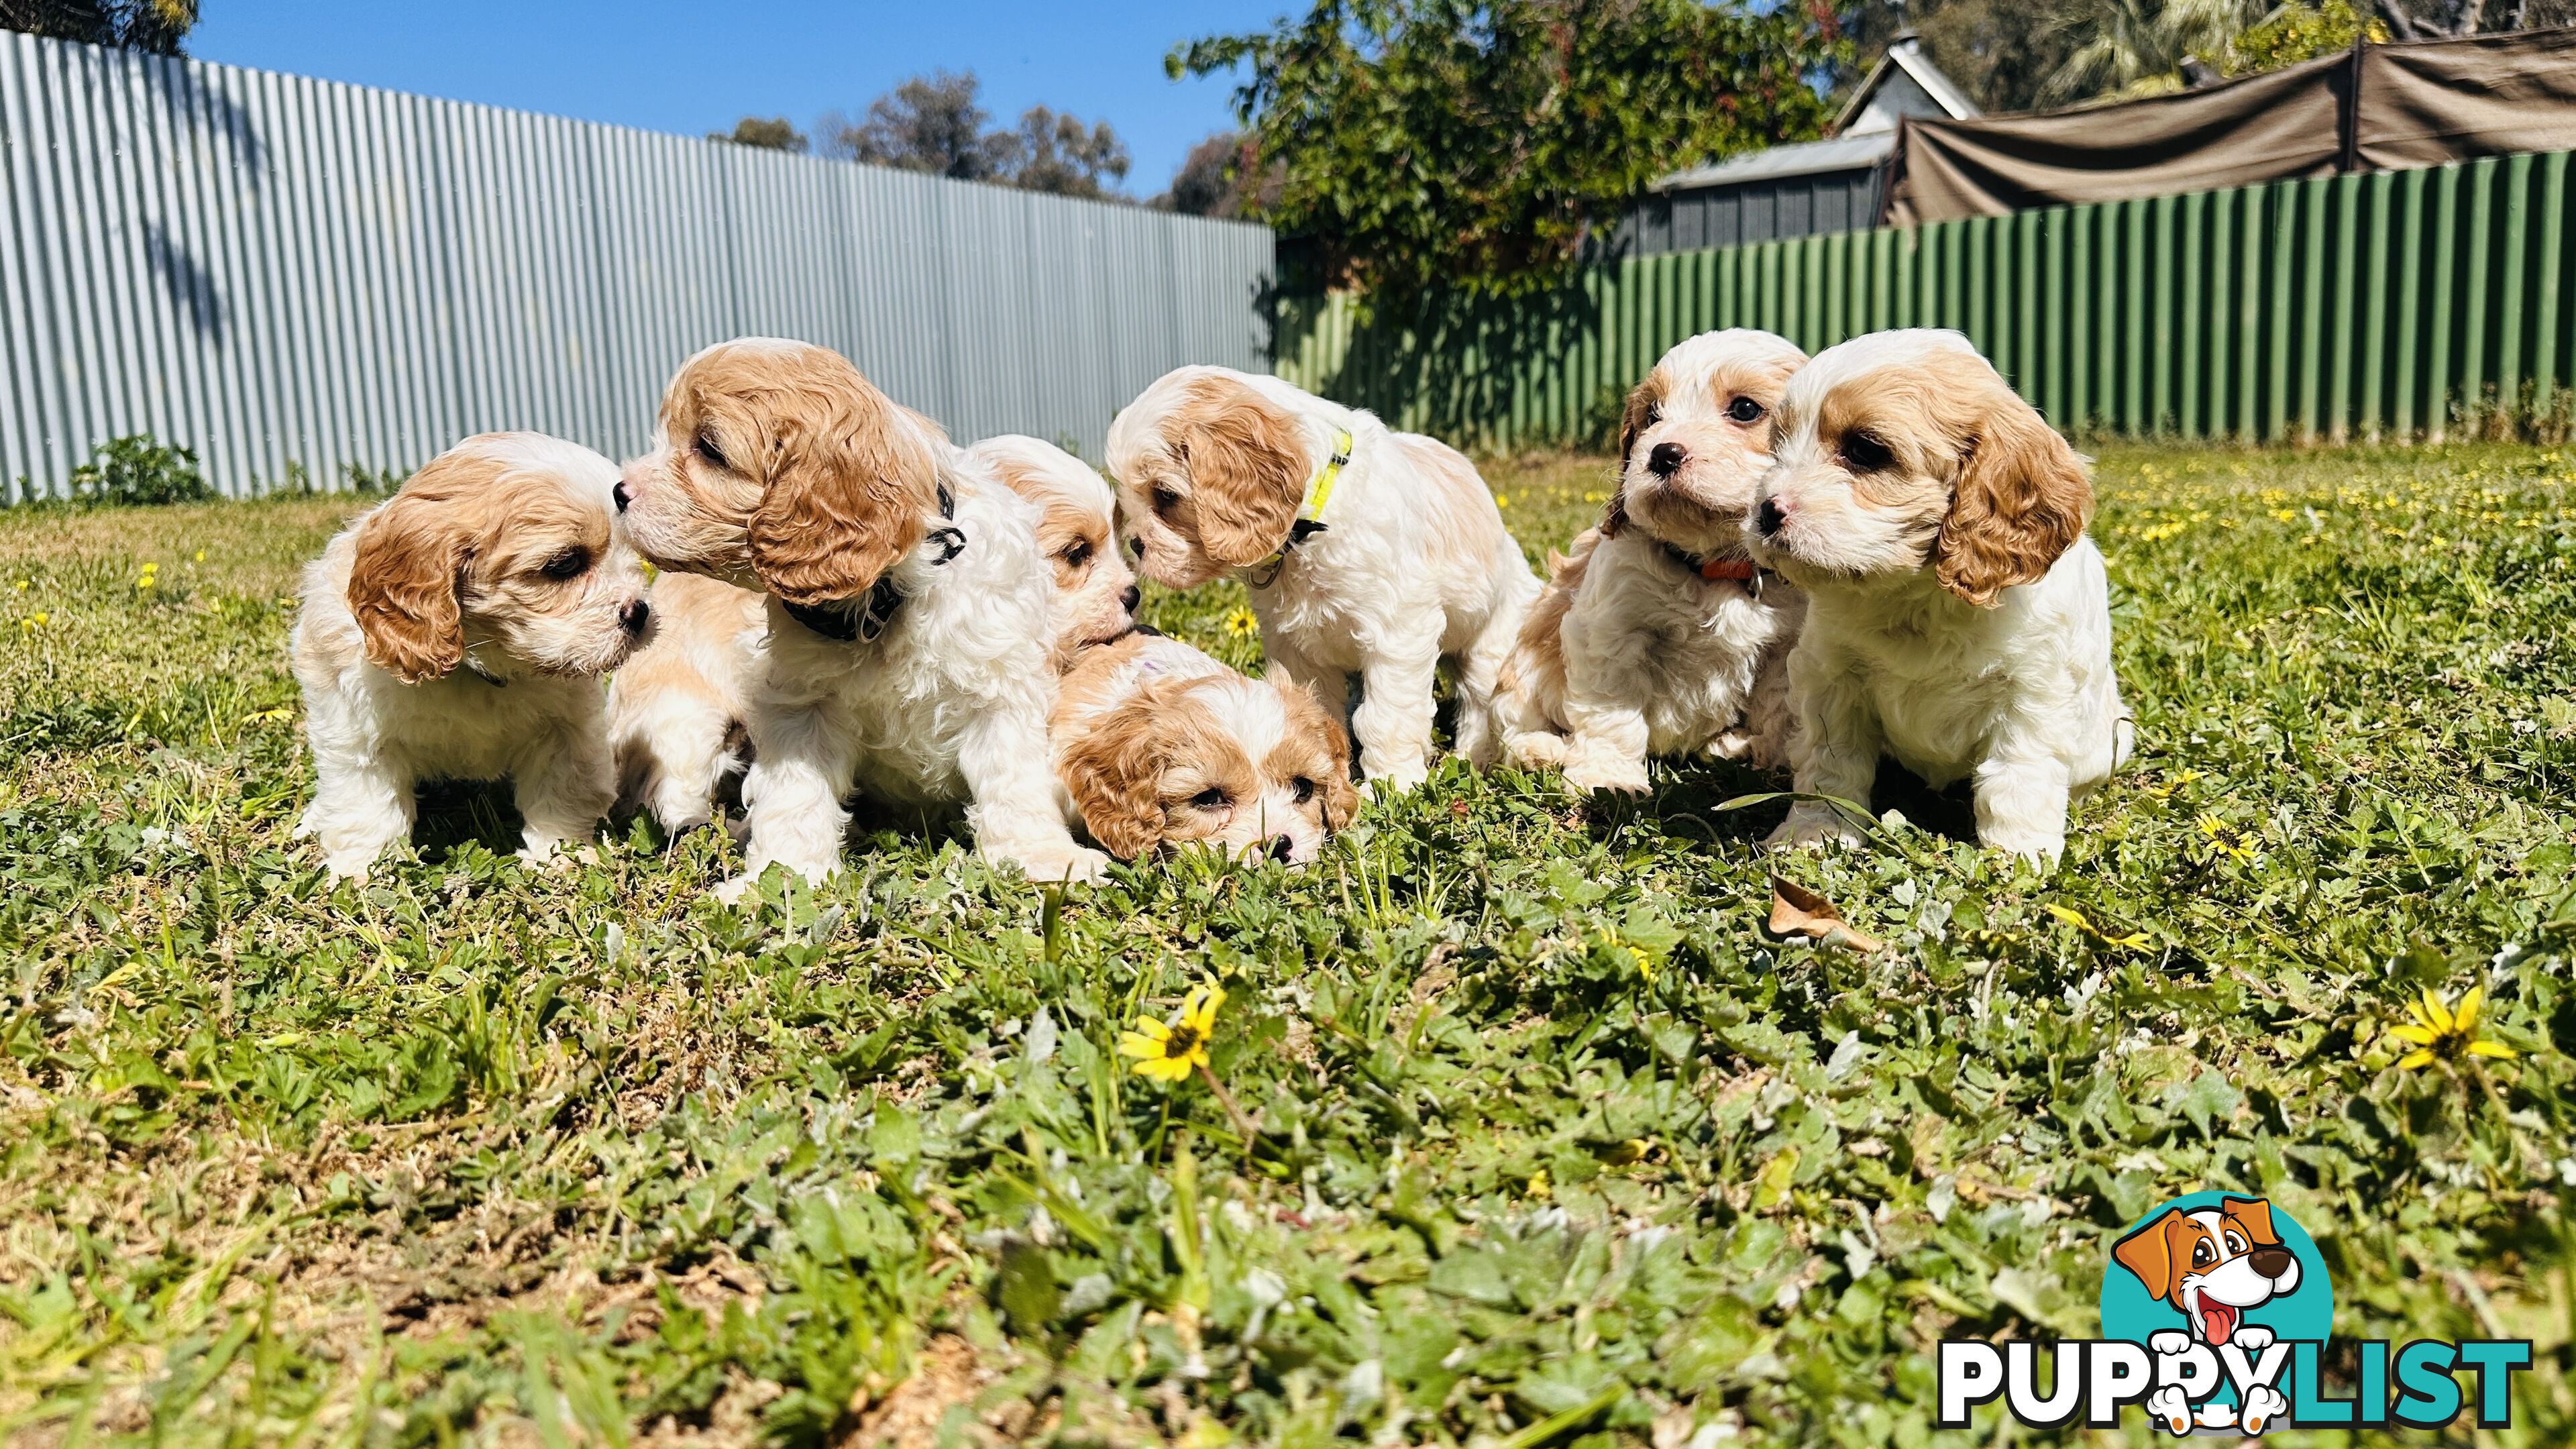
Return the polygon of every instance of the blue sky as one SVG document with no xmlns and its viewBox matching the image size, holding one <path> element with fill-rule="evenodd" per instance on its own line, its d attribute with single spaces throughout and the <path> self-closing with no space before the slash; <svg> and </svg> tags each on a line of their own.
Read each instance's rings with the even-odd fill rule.
<svg viewBox="0 0 2576 1449">
<path fill-rule="evenodd" d="M 983 79 L 986 107 L 1005 119 L 1038 102 L 1116 127 L 1134 152 L 1127 188 L 1141 196 L 1159 191 L 1192 143 L 1230 124 L 1225 80 L 1168 82 L 1161 63 L 1172 43 L 1198 35 L 1264 28 L 1297 0 L 1129 0 L 1125 3 L 1046 4 L 1039 0 L 932 0 L 928 3 L 673 3 L 669 0 L 461 0 L 427 6 L 349 3 L 345 0 L 207 0 L 188 50 L 203 59 L 678 133 L 727 129 L 743 114 L 786 115 L 804 130 L 827 109 L 858 114 L 870 99 L 915 72 L 972 69 Z"/>
</svg>

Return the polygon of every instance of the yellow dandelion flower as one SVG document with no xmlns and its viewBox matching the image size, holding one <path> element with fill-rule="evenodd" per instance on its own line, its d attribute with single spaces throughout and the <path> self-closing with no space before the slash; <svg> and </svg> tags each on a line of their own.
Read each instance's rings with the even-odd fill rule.
<svg viewBox="0 0 2576 1449">
<path fill-rule="evenodd" d="M 1214 1017 L 1227 996 L 1221 987 L 1207 983 L 1193 989 L 1185 999 L 1177 1021 L 1169 1023 L 1150 1017 L 1140 1017 L 1133 1028 L 1120 1036 L 1119 1053 L 1135 1059 L 1130 1068 L 1137 1074 L 1175 1083 L 1208 1064 L 1208 1046 L 1213 1034 Z"/>
<path fill-rule="evenodd" d="M 1540 1167 L 1530 1178 L 1527 1183 L 1526 1196 L 1534 1201 L 1548 1201 L 1552 1196 L 1552 1187 L 1547 1169 Z"/>
<path fill-rule="evenodd" d="M 1227 615 L 1223 622 L 1223 626 L 1228 635 L 1234 637 L 1248 637 L 1258 633 L 1259 621 L 1256 615 L 1247 608 L 1238 606 Z"/>
<path fill-rule="evenodd" d="M 2251 843 L 2233 834 L 2215 814 L 2205 813 L 2198 817 L 2197 824 L 2203 833 L 2217 849 L 2240 862 L 2253 860 L 2256 852 Z"/>
<path fill-rule="evenodd" d="M 1494 500 L 1498 509 L 1508 508 L 1510 501 L 1508 495 L 1498 493 L 1494 495 Z"/>
<path fill-rule="evenodd" d="M 2464 1056 L 2510 1059 L 2519 1055 L 2514 1049 L 2479 1037 L 2476 1029 L 2483 1002 L 2483 987 L 2473 987 L 2462 996 L 2456 1008 L 2447 1006 L 2430 987 L 2422 992 L 2420 1002 L 2407 1005 L 2412 1022 L 2391 1028 L 2388 1035 L 2411 1044 L 2416 1048 L 2400 1057 L 2394 1065 L 2410 1071 Z"/>
<path fill-rule="evenodd" d="M 193 561 L 199 563 L 203 563 L 206 558 L 206 550 L 200 549 L 194 552 Z"/>
</svg>

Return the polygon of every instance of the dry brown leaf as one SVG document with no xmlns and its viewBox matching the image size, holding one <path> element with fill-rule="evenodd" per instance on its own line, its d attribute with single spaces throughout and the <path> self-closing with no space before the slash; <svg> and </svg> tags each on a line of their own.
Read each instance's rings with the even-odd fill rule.
<svg viewBox="0 0 2576 1449">
<path fill-rule="evenodd" d="M 1772 880 L 1773 894 L 1769 930 L 1774 936 L 1803 938 L 1840 943 L 1867 954 L 1882 949 L 1883 943 L 1847 924 L 1830 901 L 1812 890 L 1775 876 Z"/>
</svg>

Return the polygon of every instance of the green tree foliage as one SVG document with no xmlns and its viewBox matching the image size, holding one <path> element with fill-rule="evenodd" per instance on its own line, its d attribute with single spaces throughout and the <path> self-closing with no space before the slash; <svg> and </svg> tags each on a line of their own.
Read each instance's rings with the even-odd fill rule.
<svg viewBox="0 0 2576 1449">
<path fill-rule="evenodd" d="M 165 55 L 181 54 L 181 42 L 200 17 L 197 0 L 0 0 L 0 28 L 96 45 L 140 50 Z"/>
<path fill-rule="evenodd" d="M 767 119 L 746 116 L 740 119 L 730 133 L 709 133 L 709 139 L 760 149 L 767 149 L 802 154 L 810 148 L 809 138 L 796 130 L 784 117 Z"/>
<path fill-rule="evenodd" d="M 1267 185 L 1244 133 L 1224 132 L 1209 136 L 1192 148 L 1176 171 L 1168 189 L 1151 202 L 1156 208 L 1183 214 L 1229 218 L 1245 215 L 1257 209 L 1265 190 L 1275 197 L 1276 185 Z"/>
<path fill-rule="evenodd" d="M 1257 214 L 1285 231 L 1310 239 L 1330 280 L 1361 286 L 1377 299 L 1414 298 L 1448 285 L 1523 291 L 1559 276 L 1594 231 L 1606 228 L 1650 181 L 1675 167 L 1815 134 L 1827 112 L 1813 85 L 1844 53 L 1832 15 L 1783 4 L 1766 12 L 1680 0 L 1320 0 L 1309 13 L 1264 33 L 1204 38 L 1176 48 L 1166 59 L 1172 76 L 1245 71 L 1234 100 L 1260 165 L 1277 168 L 1278 194 L 1261 198 Z"/>
<path fill-rule="evenodd" d="M 2295 3 L 2285 4 L 2236 37 L 2228 68 L 2230 74 L 2261 73 L 2349 49 L 2360 37 L 2379 44 L 2392 38 L 2385 21 L 2365 16 L 2345 0 L 2327 0 L 2320 7 Z"/>
<path fill-rule="evenodd" d="M 984 181 L 1055 194 L 1098 197 L 1129 172 L 1128 148 L 1105 121 L 1091 126 L 1041 105 L 1026 110 L 1015 127 L 992 127 L 990 114 L 980 105 L 980 81 L 973 71 L 914 77 L 875 99 L 857 122 L 833 113 L 820 122 L 821 152 L 828 156 L 962 180 Z"/>
</svg>

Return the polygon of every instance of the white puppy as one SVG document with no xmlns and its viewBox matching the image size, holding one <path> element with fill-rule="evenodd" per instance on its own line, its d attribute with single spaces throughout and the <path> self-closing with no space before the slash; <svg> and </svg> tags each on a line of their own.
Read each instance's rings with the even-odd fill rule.
<svg viewBox="0 0 2576 1449">
<path fill-rule="evenodd" d="M 424 466 L 390 499 L 355 519 L 306 570 L 291 650 L 320 784 L 297 833 L 316 837 L 334 876 L 362 876 L 386 847 L 407 838 L 414 822 L 416 781 L 509 778 L 524 822 L 521 855 L 532 860 L 591 837 L 614 796 L 597 676 L 619 664 L 649 627 L 643 570 L 612 527 L 616 465 L 584 447 L 534 433 L 500 433 L 469 438 Z"/>
<path fill-rule="evenodd" d="M 1023 435 L 1001 435 L 972 444 L 964 453 L 1038 510 L 1038 550 L 1047 561 L 1054 582 L 1055 658 L 1059 670 L 1070 666 L 1081 649 L 1120 638 L 1134 628 L 1133 611 L 1140 599 L 1135 577 L 1115 546 L 1113 493 L 1105 479 L 1079 459 L 1049 443 Z"/>
<path fill-rule="evenodd" d="M 1551 557 L 1552 581 L 1529 614 L 1503 675 L 1501 712 L 1506 757 L 1521 767 L 1561 766 L 1567 783 L 1581 789 L 1646 790 L 1648 757 L 1708 751 L 1775 769 L 1785 763 L 1790 721 L 1784 660 L 1805 606 L 1797 588 L 1762 576 L 1743 549 L 1742 523 L 1770 457 L 1771 413 L 1805 356 L 1792 342 L 1765 331 L 1731 329 L 1694 336 L 1671 349 L 1628 397 L 1621 433 L 1621 473 L 1600 525 L 1577 538 L 1569 555 Z"/>
<path fill-rule="evenodd" d="M 1871 334 L 1826 350 L 1793 378 L 1779 409 L 1772 467 L 1763 480 L 1748 534 L 1755 558 L 1807 590 L 1810 610 L 1789 665 L 1800 730 L 1792 745 L 1796 789 L 1866 803 L 1880 756 L 1888 753 L 1935 788 L 1970 778 L 1980 841 L 1988 847 L 2052 861 L 2062 853 L 2069 803 L 2102 783 L 2127 756 L 2132 725 L 2114 679 L 2103 559 L 2084 533 L 2094 501 L 2085 463 L 1957 332 L 1918 330 Z M 1852 827 L 1827 805 L 1801 801 L 1772 838 L 1774 845 L 1852 837 Z"/>
<path fill-rule="evenodd" d="M 1313 687 L 1329 712 L 1345 710 L 1351 673 L 1361 676 L 1363 696 L 1353 720 L 1365 776 L 1407 789 L 1426 779 L 1431 758 L 1436 668 L 1445 657 L 1457 665 L 1457 750 L 1480 766 L 1497 752 L 1492 703 L 1497 675 L 1539 585 L 1472 464 L 1430 437 L 1390 432 L 1374 415 L 1319 399 L 1279 379 L 1210 367 L 1184 367 L 1160 378 L 1112 422 L 1107 456 L 1147 577 L 1182 590 L 1229 573 L 1247 584 L 1271 673 Z"/>
<path fill-rule="evenodd" d="M 891 403 L 837 353 L 802 343 L 754 338 L 710 347 L 683 365 L 664 395 L 657 447 L 628 464 L 616 495 L 637 548 L 662 567 L 707 575 L 766 593 L 766 631 L 741 686 L 751 761 L 744 783 L 748 874 L 724 888 L 738 896 L 768 864 L 781 861 L 812 881 L 836 871 L 847 814 L 841 799 L 853 787 L 895 802 L 963 803 L 980 854 L 1019 865 L 1032 880 L 1095 879 L 1107 857 L 1075 844 L 1061 815 L 1045 732 L 1055 693 L 1051 573 L 1036 544 L 1036 510 L 969 463 L 924 419 Z"/>
<path fill-rule="evenodd" d="M 1349 747 L 1340 721 L 1327 715 L 1307 689 L 1275 680 L 1253 680 L 1179 641 L 1141 631 L 1085 651 L 1065 679 L 1053 726 L 1058 771 L 1071 806 L 1095 841 L 1123 859 L 1146 856 L 1163 846 L 1203 842 L 1233 857 L 1261 855 L 1292 863 L 1312 861 L 1328 833 L 1347 824 L 1358 804 L 1349 776 Z"/>
</svg>

